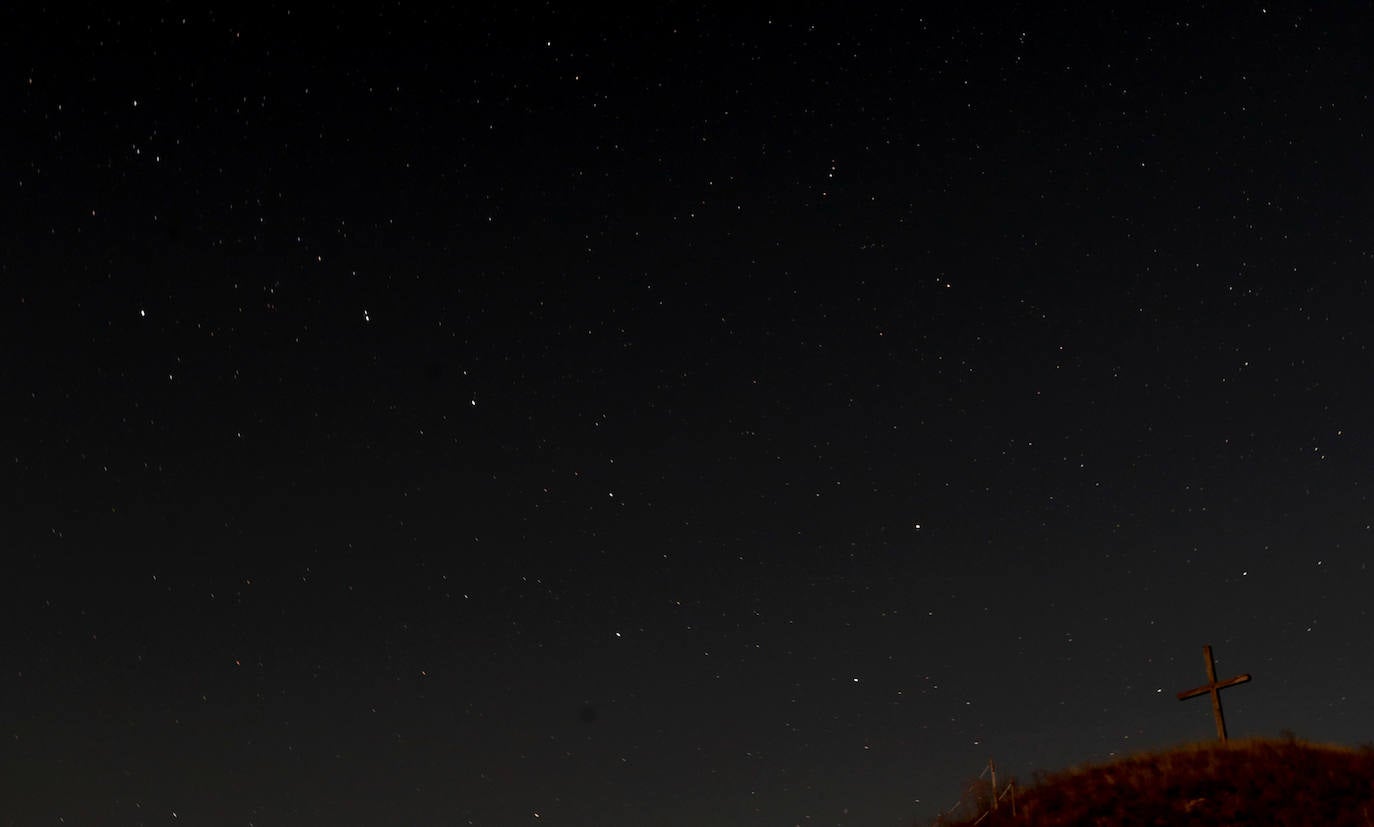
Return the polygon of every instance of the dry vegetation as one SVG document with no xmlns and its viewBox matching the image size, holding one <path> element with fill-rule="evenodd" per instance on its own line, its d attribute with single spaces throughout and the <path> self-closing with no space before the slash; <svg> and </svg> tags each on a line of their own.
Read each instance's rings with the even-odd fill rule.
<svg viewBox="0 0 1374 827">
<path fill-rule="evenodd" d="M 998 809 L 981 815 L 981 827 L 1016 825 L 1093 827 L 1097 825 L 1280 825 L 1287 827 L 1351 825 L 1374 827 L 1374 746 L 1357 749 L 1308 743 L 1292 738 L 1279 740 L 1259 739 L 1187 746 L 1164 752 L 1138 755 L 1103 764 L 1079 767 L 1041 777 L 1034 785 L 1016 789 L 1014 815 L 1009 794 L 1004 796 Z M 943 820 L 944 825 L 973 825 L 976 817 L 961 821 Z"/>
</svg>

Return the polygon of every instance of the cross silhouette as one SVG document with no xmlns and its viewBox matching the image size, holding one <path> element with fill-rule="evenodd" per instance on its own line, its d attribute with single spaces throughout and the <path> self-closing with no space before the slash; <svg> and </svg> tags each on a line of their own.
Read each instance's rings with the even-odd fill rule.
<svg viewBox="0 0 1374 827">
<path fill-rule="evenodd" d="M 1252 677 L 1248 674 L 1243 674 L 1221 681 L 1217 681 L 1211 645 L 1204 645 L 1203 650 L 1208 684 L 1178 693 L 1178 699 L 1183 700 L 1210 693 L 1218 736 L 1222 742 L 1227 742 L 1227 732 L 1221 705 L 1219 691 L 1224 688 L 1250 681 Z"/>
</svg>

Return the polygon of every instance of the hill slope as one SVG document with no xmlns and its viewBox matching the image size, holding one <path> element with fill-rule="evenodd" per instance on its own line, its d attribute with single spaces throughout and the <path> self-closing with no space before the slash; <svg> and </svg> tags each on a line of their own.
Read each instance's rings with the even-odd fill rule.
<svg viewBox="0 0 1374 827">
<path fill-rule="evenodd" d="M 1186 746 L 1165 752 L 1137 755 L 1102 764 L 1079 767 L 1041 777 L 1034 786 L 1015 790 L 1015 815 L 1007 794 L 998 809 L 982 818 L 981 827 L 1016 825 L 1052 827 L 1059 825 L 1217 825 L 1260 824 L 1293 827 L 1348 825 L 1374 827 L 1374 748 L 1351 749 L 1294 740 L 1256 740 Z M 944 824 L 973 825 L 975 819 Z"/>
</svg>

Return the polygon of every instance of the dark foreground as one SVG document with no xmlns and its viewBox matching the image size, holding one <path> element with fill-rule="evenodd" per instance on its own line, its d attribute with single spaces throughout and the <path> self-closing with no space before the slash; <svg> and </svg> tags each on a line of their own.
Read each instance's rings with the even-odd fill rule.
<svg viewBox="0 0 1374 827">
<path fill-rule="evenodd" d="M 1308 743 L 1293 739 L 1271 740 L 1258 739 L 1181 747 L 1170 751 L 1133 756 L 1104 764 L 1083 766 L 1044 776 L 1031 785 L 1012 791 L 1003 786 L 998 808 L 990 813 L 988 800 L 981 802 L 981 814 L 962 820 L 942 820 L 945 825 L 1035 825 L 1041 827 L 1060 825 L 1217 825 L 1262 824 L 1292 827 L 1347 825 L 1374 827 L 1374 745 L 1357 749 Z"/>
</svg>

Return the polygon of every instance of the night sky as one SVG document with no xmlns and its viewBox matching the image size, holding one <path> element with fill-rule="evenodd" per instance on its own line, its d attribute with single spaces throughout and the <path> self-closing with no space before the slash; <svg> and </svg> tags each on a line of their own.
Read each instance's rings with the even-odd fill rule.
<svg viewBox="0 0 1374 827">
<path fill-rule="evenodd" d="M 876 11 L 814 6 L 771 11 L 661 3 L 621 16 L 547 3 L 480 7 L 246 11 L 163 4 L 144 16 L 9 11 L 0 22 L 0 293 L 1 486 L 0 823 L 7 825 L 583 825 L 587 826 L 908 825 L 951 806 L 991 757 L 1012 776 L 1215 736 L 1209 703 L 1174 696 L 1205 681 L 1201 645 L 1214 645 L 1219 676 L 1255 676 L 1222 695 L 1232 736 L 1281 734 L 1356 745 L 1373 740 L 1374 536 L 1374 104 L 1374 9 L 1259 6 Z"/>
</svg>

